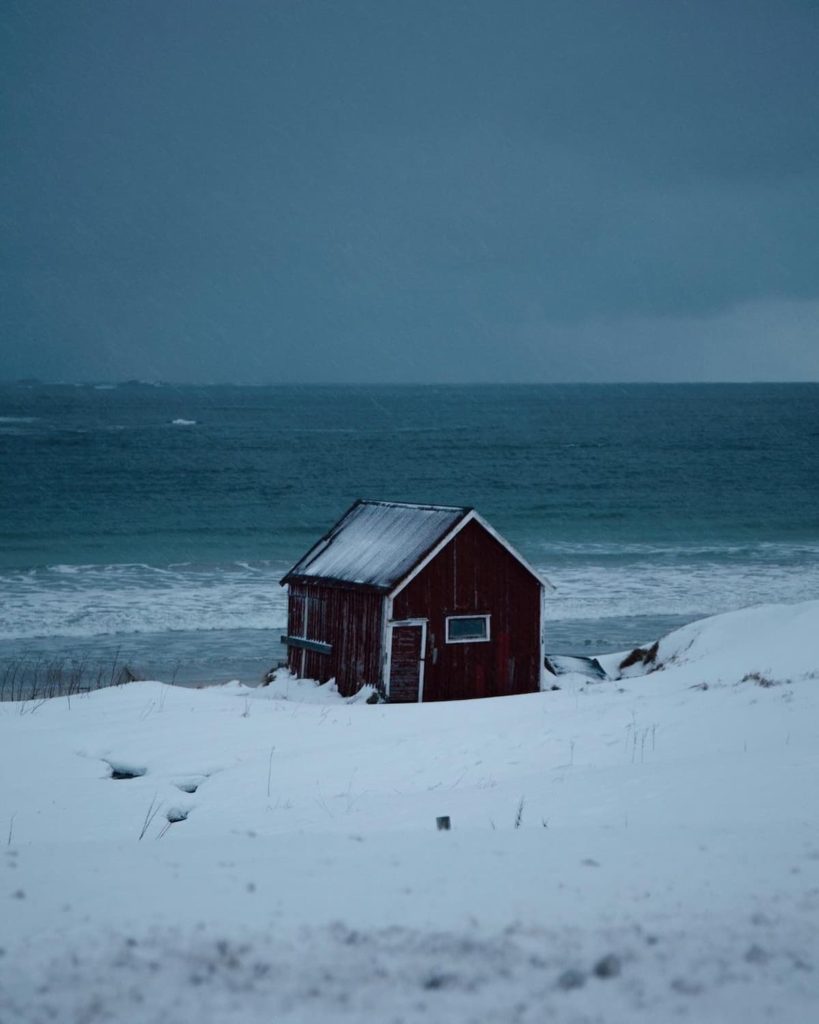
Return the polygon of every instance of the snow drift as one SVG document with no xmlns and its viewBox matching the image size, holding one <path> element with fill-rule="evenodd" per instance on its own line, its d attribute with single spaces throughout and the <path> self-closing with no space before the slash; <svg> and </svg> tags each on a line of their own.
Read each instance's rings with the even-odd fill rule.
<svg viewBox="0 0 819 1024">
<path fill-rule="evenodd" d="M 198 691 L 137 682 L 78 698 L 0 705 L 0 828 L 6 841 L 0 856 L 0 1022 L 167 1022 L 367 1020 L 573 1021 L 664 1020 L 686 1014 L 700 1022 L 809 1021 L 819 1001 L 819 842 L 811 794 L 819 771 L 819 602 L 751 609 L 695 623 L 661 640 L 653 663 L 635 663 L 607 682 L 564 674 L 558 692 L 438 705 L 391 706 L 344 701 L 329 688 L 283 678 L 258 691 L 235 684 Z M 453 831 L 436 832 L 435 817 L 450 815 Z"/>
</svg>

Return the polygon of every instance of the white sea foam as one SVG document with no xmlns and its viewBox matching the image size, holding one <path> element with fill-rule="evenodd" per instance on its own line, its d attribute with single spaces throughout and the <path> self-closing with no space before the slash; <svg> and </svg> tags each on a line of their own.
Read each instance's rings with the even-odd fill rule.
<svg viewBox="0 0 819 1024">
<path fill-rule="evenodd" d="M 44 569 L 0 574 L 0 638 L 7 640 L 53 637 L 91 638 L 96 636 L 150 633 L 281 629 L 286 623 L 286 594 L 278 582 L 288 566 L 279 562 L 239 563 L 216 566 L 176 565 L 161 567 L 134 564 L 105 566 L 59 565 Z M 594 620 L 616 617 L 703 616 L 753 604 L 791 602 L 809 599 L 819 594 L 819 548 L 781 546 L 775 558 L 772 550 L 757 552 L 757 556 L 722 562 L 699 555 L 676 561 L 648 556 L 628 559 L 566 560 L 538 565 L 558 589 L 547 598 L 546 615 L 549 621 Z"/>
<path fill-rule="evenodd" d="M 63 565 L 22 573 L 6 573 L 0 576 L 0 637 L 4 639 L 24 639 L 55 636 L 79 638 L 117 634 L 276 628 L 286 619 L 286 593 L 277 585 L 285 567 L 260 564 L 253 566 L 232 565 L 206 568 L 187 566 L 159 568 L 142 565 L 82 566 Z"/>
<path fill-rule="evenodd" d="M 773 566 L 762 564 L 723 564 L 704 562 L 659 567 L 650 563 L 611 566 L 593 565 L 566 567 L 549 573 L 549 579 L 558 589 L 547 597 L 546 616 L 549 620 L 580 619 L 590 620 L 611 617 L 654 617 L 660 615 L 699 617 L 761 603 L 786 603 L 810 599 L 819 593 L 819 561 L 798 571 L 790 566 Z"/>
<path fill-rule="evenodd" d="M 184 426 L 189 426 L 198 424 L 196 420 L 181 418 L 176 418 L 171 421 L 171 425 Z"/>
</svg>

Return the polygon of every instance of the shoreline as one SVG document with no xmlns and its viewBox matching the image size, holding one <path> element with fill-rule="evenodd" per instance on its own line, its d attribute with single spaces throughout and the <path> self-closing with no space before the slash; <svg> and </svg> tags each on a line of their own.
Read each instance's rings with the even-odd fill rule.
<svg viewBox="0 0 819 1024">
<path fill-rule="evenodd" d="M 248 686 L 258 686 L 267 672 L 286 659 L 286 649 L 278 639 L 285 630 L 284 624 L 267 630 L 181 631 L 153 634 L 131 634 L 76 638 L 64 637 L 0 640 L 0 701 L 8 700 L 9 678 L 14 675 L 16 689 L 22 678 L 43 682 L 50 675 L 49 691 L 54 691 L 54 679 L 62 673 L 75 684 L 78 668 L 87 684 L 116 676 L 124 668 L 137 679 L 152 679 L 187 687 L 216 686 L 236 679 Z M 614 616 L 598 619 L 546 620 L 546 651 L 554 655 L 599 655 L 628 650 L 656 640 L 676 628 L 706 616 L 702 615 L 660 615 L 652 616 Z"/>
</svg>

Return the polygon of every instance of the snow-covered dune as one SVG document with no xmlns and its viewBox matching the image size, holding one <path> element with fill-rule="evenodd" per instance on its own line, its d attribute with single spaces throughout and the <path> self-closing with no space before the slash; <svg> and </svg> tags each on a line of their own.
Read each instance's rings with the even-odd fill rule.
<svg viewBox="0 0 819 1024">
<path fill-rule="evenodd" d="M 683 1014 L 696 1021 L 812 1021 L 819 1005 L 819 823 L 813 794 L 819 773 L 819 602 L 751 609 L 695 623 L 663 639 L 654 658 L 619 671 L 622 657 L 603 659 L 614 682 L 561 675 L 558 690 L 524 697 L 423 706 L 389 706 L 343 701 L 328 688 L 282 678 L 260 691 L 232 685 L 194 692 L 150 682 L 39 703 L 0 706 L 0 1023 L 49 1021 L 543 1021 L 669 1020 Z M 452 831 L 435 830 L 440 815 L 450 816 Z"/>
<path fill-rule="evenodd" d="M 742 681 L 748 675 L 764 686 L 808 678 L 819 678 L 819 602 L 813 601 L 794 605 L 765 605 L 728 613 L 691 623 L 661 639 L 657 645 L 656 655 L 642 668 L 639 663 L 618 673 L 621 657 L 608 655 L 600 659 L 612 674 L 630 676 L 661 668 L 674 671 L 672 677 L 675 682 L 707 680 L 700 678 L 706 672 L 708 682 L 718 684 Z"/>
</svg>

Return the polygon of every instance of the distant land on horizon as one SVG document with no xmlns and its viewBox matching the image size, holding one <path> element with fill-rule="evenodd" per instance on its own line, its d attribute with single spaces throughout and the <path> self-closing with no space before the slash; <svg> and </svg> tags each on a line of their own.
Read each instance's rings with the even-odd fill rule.
<svg viewBox="0 0 819 1024">
<path fill-rule="evenodd" d="M 539 380 L 535 381 L 507 380 L 485 381 L 373 381 L 286 380 L 257 382 L 247 381 L 142 380 L 138 379 L 112 380 L 101 379 L 83 380 L 45 380 L 37 378 L 20 378 L 12 380 L 0 380 L 0 387 L 78 387 L 104 389 L 129 388 L 177 388 L 181 387 L 202 388 L 232 387 L 237 388 L 269 388 L 284 387 L 307 388 L 481 388 L 504 387 L 566 387 L 681 386 L 816 386 L 819 380 L 768 379 L 734 380 L 626 380 L 591 381 L 581 380 Z"/>
</svg>

